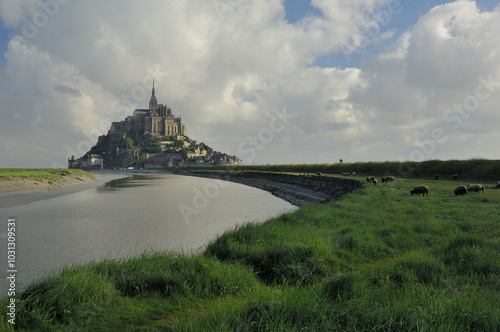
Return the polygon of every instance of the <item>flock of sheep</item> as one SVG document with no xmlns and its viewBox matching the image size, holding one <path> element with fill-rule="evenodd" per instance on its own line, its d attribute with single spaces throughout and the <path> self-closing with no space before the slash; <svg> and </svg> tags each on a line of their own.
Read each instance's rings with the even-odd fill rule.
<svg viewBox="0 0 500 332">
<path fill-rule="evenodd" d="M 459 195 L 463 196 L 467 194 L 467 192 L 482 192 L 484 195 L 484 185 L 480 184 L 476 184 L 472 185 L 472 184 L 468 186 L 462 185 L 457 185 L 453 191 L 455 196 Z M 418 195 L 422 194 L 422 196 L 428 195 L 429 190 L 427 186 L 423 185 L 417 185 L 419 186 L 415 186 L 412 190 L 410 190 L 411 195 L 417 194 Z M 500 187 L 500 181 L 498 185 L 497 183 L 497 187 Z"/>
<path fill-rule="evenodd" d="M 457 185 L 453 191 L 455 196 L 461 195 L 462 196 L 466 195 L 469 192 L 480 192 L 484 193 L 485 186 L 481 184 L 472 184 L 468 186 L 462 185 Z M 413 188 L 410 192 L 411 196 L 415 194 L 424 196 L 429 194 L 429 188 L 425 185 L 418 185 Z M 381 178 L 381 182 L 393 182 L 396 178 L 393 176 L 384 176 Z M 372 176 L 366 178 L 367 182 L 377 185 L 378 180 Z M 353 176 L 357 174 L 354 172 L 343 172 L 341 176 Z M 453 173 L 452 178 L 454 180 L 458 180 L 458 175 Z M 500 189 L 500 180 L 496 185 L 495 189 Z M 310 176 L 310 173 L 299 173 L 299 175 Z M 322 172 L 317 172 L 316 175 L 319 176 L 323 176 Z M 436 174 L 434 178 L 437 180 L 439 179 L 439 174 Z M 292 174 L 290 171 L 288 174 Z M 284 173 L 283 171 L 280 173 Z"/>
<path fill-rule="evenodd" d="M 381 180 L 383 183 L 386 182 L 391 182 L 395 180 L 395 177 L 393 176 L 385 176 L 381 178 Z M 370 176 L 366 178 L 366 180 L 367 182 L 372 183 L 377 186 L 378 180 L 372 176 Z"/>
<path fill-rule="evenodd" d="M 467 192 L 478 192 L 476 193 L 482 192 L 484 195 L 484 189 L 485 189 L 484 185 L 480 184 L 470 184 L 469 186 L 461 185 L 456 186 L 453 191 L 455 196 L 459 195 L 463 196 L 467 194 Z M 425 185 L 418 185 L 413 188 L 410 192 L 411 195 L 417 194 L 418 195 L 422 194 L 422 196 L 429 195 L 429 188 Z M 395 180 L 395 176 L 385 176 L 380 179 L 384 182 L 391 182 Z M 372 176 L 366 178 L 367 182 L 377 185 L 378 180 Z M 453 180 L 458 180 L 458 175 L 454 174 L 452 177 Z M 500 180 L 496 185 L 495 189 L 500 189 Z M 439 179 L 439 174 L 435 174 L 435 179 Z"/>
</svg>

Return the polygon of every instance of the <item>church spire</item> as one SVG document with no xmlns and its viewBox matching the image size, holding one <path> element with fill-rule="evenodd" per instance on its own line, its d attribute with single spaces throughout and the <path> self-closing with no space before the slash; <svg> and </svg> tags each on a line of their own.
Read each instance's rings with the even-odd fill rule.
<svg viewBox="0 0 500 332">
<path fill-rule="evenodd" d="M 158 103 L 155 95 L 154 78 L 153 79 L 152 95 L 149 102 L 149 108 L 151 112 L 157 108 L 157 103 Z"/>
</svg>

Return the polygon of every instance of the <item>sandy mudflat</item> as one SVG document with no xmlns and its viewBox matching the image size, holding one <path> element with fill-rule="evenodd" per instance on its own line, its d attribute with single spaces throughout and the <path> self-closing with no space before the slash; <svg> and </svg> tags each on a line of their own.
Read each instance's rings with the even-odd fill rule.
<svg viewBox="0 0 500 332">
<path fill-rule="evenodd" d="M 14 181 L 10 181 L 0 180 L 0 208 L 12 207 L 26 205 L 36 201 L 48 199 L 81 191 L 99 187 L 112 180 L 130 176 L 131 174 L 127 172 L 99 171 L 91 171 L 96 179 L 83 179 L 72 176 L 65 177 L 63 181 L 56 186 L 45 183 L 39 183 L 35 184 L 35 181 L 28 181 L 24 180 Z"/>
</svg>

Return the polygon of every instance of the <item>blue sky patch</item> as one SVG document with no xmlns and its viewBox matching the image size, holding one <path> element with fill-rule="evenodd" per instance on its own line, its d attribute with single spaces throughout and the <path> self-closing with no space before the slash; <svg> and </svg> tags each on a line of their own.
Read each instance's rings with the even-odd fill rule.
<svg viewBox="0 0 500 332">
<path fill-rule="evenodd" d="M 293 24 L 299 21 L 303 18 L 309 15 L 322 16 L 321 11 L 317 8 L 310 5 L 310 1 L 298 0 L 286 0 L 284 4 L 285 8 L 285 19 L 289 24 Z"/>
<path fill-rule="evenodd" d="M 3 54 L 7 51 L 7 46 L 10 39 L 8 35 L 12 32 L 10 30 L 5 28 L 2 26 L 0 26 L 0 68 L 3 68 L 5 65 L 5 58 Z"/>
</svg>

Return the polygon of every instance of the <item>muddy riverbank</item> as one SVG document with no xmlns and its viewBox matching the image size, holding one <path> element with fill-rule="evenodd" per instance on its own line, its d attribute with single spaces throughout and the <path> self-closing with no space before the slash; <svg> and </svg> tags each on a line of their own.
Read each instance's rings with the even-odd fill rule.
<svg viewBox="0 0 500 332">
<path fill-rule="evenodd" d="M 234 182 L 254 187 L 267 191 L 280 198 L 296 206 L 302 206 L 306 204 L 321 203 L 338 199 L 344 195 L 352 192 L 361 187 L 361 182 L 354 180 L 323 176 L 311 175 L 307 176 L 276 173 L 256 172 L 225 173 L 215 172 L 190 172 L 181 174 L 192 176 L 196 176 L 217 179 Z"/>
</svg>

